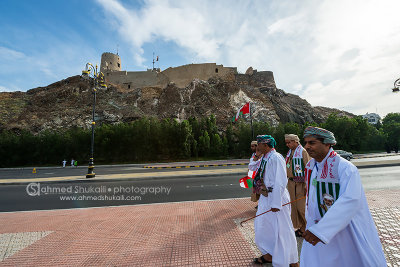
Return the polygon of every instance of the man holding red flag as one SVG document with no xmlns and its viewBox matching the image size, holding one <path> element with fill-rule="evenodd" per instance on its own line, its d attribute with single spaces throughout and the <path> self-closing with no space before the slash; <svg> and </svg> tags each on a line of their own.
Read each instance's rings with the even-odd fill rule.
<svg viewBox="0 0 400 267">
<path fill-rule="evenodd" d="M 253 171 L 249 169 L 248 172 L 247 176 L 243 177 L 244 178 L 239 179 L 240 186 L 244 188 L 252 188 L 253 186 L 253 180 L 257 172 L 258 171 Z M 251 151 L 253 152 L 251 157 L 250 160 L 250 164 L 257 165 L 258 162 L 257 162 L 256 158 L 259 159 L 261 155 L 257 156 L 257 141 L 252 141 L 251 144 Z M 259 194 L 253 194 L 251 195 L 251 199 L 253 202 L 257 202 L 259 198 Z"/>
<path fill-rule="evenodd" d="M 251 144 L 251 149 L 253 153 L 250 159 L 250 163 L 252 159 L 254 160 L 257 156 L 256 152 L 257 148 L 257 141 L 252 141 Z M 260 195 L 255 192 L 252 192 L 251 195 L 251 201 L 256 202 L 257 202 L 260 196 Z M 256 174 L 256 171 L 253 171 L 249 170 L 248 175 L 252 180 L 253 180 Z M 258 206 L 254 207 L 257 209 Z"/>
<path fill-rule="evenodd" d="M 263 255 L 253 260 L 255 264 L 263 264 L 269 262 L 277 267 L 298 266 L 298 257 L 297 244 L 293 227 L 290 216 L 290 206 L 281 206 L 285 203 L 290 202 L 290 197 L 286 188 L 287 182 L 285 163 L 284 158 L 275 150 L 276 142 L 272 136 L 268 135 L 260 135 L 256 137 L 258 143 L 256 156 L 251 161 L 249 165 L 249 169 L 257 172 L 253 182 L 253 186 L 256 192 L 260 194 L 257 215 L 270 210 L 272 211 L 256 218 L 254 222 L 255 238 L 255 243 Z M 258 165 L 253 162 L 260 158 Z"/>
<path fill-rule="evenodd" d="M 241 187 L 246 188 L 252 188 L 253 186 L 253 181 L 255 174 L 256 176 L 257 171 L 253 171 L 249 170 L 246 176 L 238 180 Z M 253 152 L 253 153 L 250 158 L 250 164 L 252 159 L 253 159 L 253 161 L 256 156 L 257 145 L 257 141 L 252 141 L 250 145 L 251 152 Z M 256 196 L 256 194 L 252 194 L 251 197 L 251 201 L 257 202 L 258 198 L 259 200 L 260 195 Z"/>
</svg>

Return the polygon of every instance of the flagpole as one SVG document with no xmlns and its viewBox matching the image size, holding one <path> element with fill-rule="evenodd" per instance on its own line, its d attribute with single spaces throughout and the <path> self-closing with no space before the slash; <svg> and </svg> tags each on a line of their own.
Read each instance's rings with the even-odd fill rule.
<svg viewBox="0 0 400 267">
<path fill-rule="evenodd" d="M 254 136 L 254 132 L 252 120 L 252 112 L 251 103 L 253 102 L 249 102 L 250 119 L 251 124 L 252 136 L 252 140 L 255 140 Z"/>
<path fill-rule="evenodd" d="M 154 62 L 155 64 L 154 57 L 154 51 L 153 54 L 153 59 L 152 64 L 153 62 L 153 67 L 152 71 L 154 71 Z"/>
</svg>

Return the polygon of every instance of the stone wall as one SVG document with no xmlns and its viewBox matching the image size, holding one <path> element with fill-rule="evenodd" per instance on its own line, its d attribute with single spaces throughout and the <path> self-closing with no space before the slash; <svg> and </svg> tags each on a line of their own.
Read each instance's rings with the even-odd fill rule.
<svg viewBox="0 0 400 267">
<path fill-rule="evenodd" d="M 259 72 L 251 67 L 246 71 L 246 74 L 237 74 L 237 67 L 226 67 L 213 63 L 191 64 L 175 67 L 171 67 L 161 72 L 157 69 L 152 70 L 131 72 L 125 71 L 121 71 L 120 58 L 117 54 L 109 53 L 103 53 L 101 59 L 101 70 L 105 75 L 106 82 L 123 85 L 127 89 L 131 89 L 147 87 L 156 87 L 165 88 L 169 83 L 173 83 L 180 88 L 184 88 L 188 85 L 195 79 L 204 80 L 206 81 L 213 77 L 217 77 L 227 81 L 237 82 L 239 85 L 250 86 L 265 89 L 275 89 L 276 87 L 272 71 L 261 71 Z"/>
<path fill-rule="evenodd" d="M 127 71 L 109 72 L 105 73 L 106 81 L 115 84 L 123 84 L 126 89 L 140 88 L 145 87 L 159 87 L 163 88 L 169 83 L 169 79 L 162 73 L 154 71 L 148 70 L 149 71 L 127 72 Z"/>
<path fill-rule="evenodd" d="M 236 74 L 237 70 L 236 68 L 224 67 L 215 63 L 206 63 L 204 64 L 193 64 L 185 65 L 173 68 L 171 67 L 161 72 L 152 70 L 132 72 L 124 71 L 106 71 L 105 74 L 106 82 L 117 84 L 123 84 L 126 89 L 140 88 L 145 87 L 161 87 L 163 88 L 171 82 L 176 84 L 176 87 L 183 88 L 190 84 L 194 79 L 207 80 L 212 77 L 228 78 Z"/>
<path fill-rule="evenodd" d="M 183 88 L 187 86 L 192 80 L 196 78 L 202 80 L 207 80 L 212 77 L 224 77 L 228 75 L 233 73 L 237 73 L 236 68 L 224 67 L 215 63 L 206 63 L 202 64 L 190 64 L 177 67 L 173 68 L 171 67 L 167 69 L 162 72 L 164 74 L 168 77 L 170 81 L 175 83 L 177 87 Z"/>
</svg>

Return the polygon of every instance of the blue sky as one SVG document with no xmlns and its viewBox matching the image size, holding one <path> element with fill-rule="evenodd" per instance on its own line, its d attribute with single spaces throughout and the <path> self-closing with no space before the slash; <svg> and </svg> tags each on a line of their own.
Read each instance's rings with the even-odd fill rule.
<svg viewBox="0 0 400 267">
<path fill-rule="evenodd" d="M 0 91 L 25 91 L 39 86 L 43 86 L 80 73 L 87 62 L 100 63 L 101 53 L 119 51 L 122 61 L 122 70 L 144 70 L 151 67 L 152 53 L 159 55 L 160 59 L 156 66 L 162 69 L 192 63 L 210 62 L 237 67 L 240 72 L 245 72 L 249 65 L 256 69 L 273 71 L 278 88 L 301 96 L 312 104 L 342 109 L 358 114 L 377 111 L 382 117 L 390 112 L 400 112 L 399 104 L 400 94 L 395 95 L 390 90 L 395 79 L 400 78 L 400 21 L 396 10 L 400 10 L 400 1 L 394 0 L 306 0 L 302 1 L 282 0 L 229 1 L 219 0 L 190 1 L 146 0 L 141 1 L 111 0 L 64 1 L 60 0 L 0 0 Z"/>
</svg>

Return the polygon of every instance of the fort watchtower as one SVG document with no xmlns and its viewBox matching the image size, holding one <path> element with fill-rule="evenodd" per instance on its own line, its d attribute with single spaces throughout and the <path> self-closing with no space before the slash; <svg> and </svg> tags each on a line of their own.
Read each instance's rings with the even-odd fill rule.
<svg viewBox="0 0 400 267">
<path fill-rule="evenodd" d="M 109 52 L 106 52 L 102 54 L 101 59 L 100 71 L 104 73 L 108 72 L 117 71 L 121 71 L 121 60 L 118 54 L 114 54 Z"/>
</svg>

